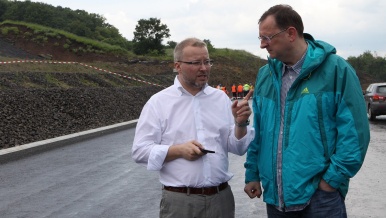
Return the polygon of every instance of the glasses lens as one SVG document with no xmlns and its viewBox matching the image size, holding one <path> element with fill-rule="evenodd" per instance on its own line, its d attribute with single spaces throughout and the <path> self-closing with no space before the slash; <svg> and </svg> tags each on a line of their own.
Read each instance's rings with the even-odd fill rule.
<svg viewBox="0 0 386 218">
<path fill-rule="evenodd" d="M 266 41 L 264 42 L 269 42 L 270 40 L 270 38 L 266 36 L 260 36 L 258 37 L 261 42 Z"/>
<path fill-rule="evenodd" d="M 207 66 L 213 66 L 213 61 L 212 60 L 208 60 L 204 62 L 204 65 Z"/>
<path fill-rule="evenodd" d="M 191 62 L 192 65 L 197 66 L 201 66 L 202 64 L 202 62 L 196 61 L 195 62 Z"/>
<path fill-rule="evenodd" d="M 206 66 L 206 67 L 210 66 L 209 67 L 213 65 L 213 61 L 211 60 L 205 60 L 207 61 L 200 62 L 196 61 L 198 62 L 192 62 L 193 65 L 198 67 L 199 66 L 203 65 L 202 64 Z"/>
</svg>

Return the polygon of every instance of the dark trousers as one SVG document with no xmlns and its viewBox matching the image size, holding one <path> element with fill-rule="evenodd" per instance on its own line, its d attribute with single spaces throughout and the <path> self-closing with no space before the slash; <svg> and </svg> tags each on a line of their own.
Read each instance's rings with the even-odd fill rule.
<svg viewBox="0 0 386 218">
<path fill-rule="evenodd" d="M 301 211 L 289 212 L 282 212 L 276 209 L 274 205 L 267 204 L 267 210 L 268 218 L 347 218 L 345 203 L 343 198 L 338 191 L 332 192 L 328 192 L 321 190 L 317 189 L 315 193 L 312 197 L 309 205 L 305 209 Z"/>
</svg>

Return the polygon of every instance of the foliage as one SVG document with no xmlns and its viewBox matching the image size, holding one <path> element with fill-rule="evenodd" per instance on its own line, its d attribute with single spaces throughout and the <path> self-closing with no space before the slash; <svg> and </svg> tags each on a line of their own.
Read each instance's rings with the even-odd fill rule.
<svg viewBox="0 0 386 218">
<path fill-rule="evenodd" d="M 7 35 L 12 32 L 12 33 L 17 34 L 19 33 L 19 29 L 16 27 L 4 27 L 6 28 L 1 28 L 1 31 L 2 35 Z"/>
<path fill-rule="evenodd" d="M 150 54 L 157 55 L 161 55 L 165 54 L 165 49 L 162 43 L 163 39 L 170 37 L 169 30 L 166 24 L 161 24 L 161 20 L 156 18 L 151 18 L 148 20 L 144 19 L 140 19 L 137 24 L 135 29 L 134 36 L 133 40 L 134 52 L 139 55 Z"/>
<path fill-rule="evenodd" d="M 0 20 L 2 16 L 5 12 L 6 12 L 9 5 L 9 2 L 6 0 L 0 0 Z"/>
<path fill-rule="evenodd" d="M 6 34 L 11 33 L 19 34 L 19 27 L 25 27 L 31 31 L 20 33 L 20 37 L 29 37 L 33 41 L 43 43 L 48 41 L 48 38 L 66 38 L 66 44 L 63 45 L 64 48 L 69 48 L 71 43 L 75 42 L 83 44 L 91 50 L 103 52 L 107 53 L 120 54 L 127 55 L 128 51 L 118 46 L 83 37 L 61 30 L 47 27 L 41 25 L 23 22 L 9 21 L 5 21 L 0 24 L 0 29 L 2 34 Z"/>
<path fill-rule="evenodd" d="M 64 8 L 60 6 L 56 7 L 43 3 L 27 1 L 12 1 L 0 0 L 0 22 L 7 20 L 20 21 L 37 24 L 66 31 L 82 37 L 84 37 L 100 41 L 119 46 L 127 50 L 131 50 L 132 46 L 131 43 L 120 34 L 117 28 L 107 23 L 105 18 L 101 15 L 93 13 L 89 13 L 83 10 L 72 10 L 69 8 Z"/>
<path fill-rule="evenodd" d="M 216 50 L 209 39 L 204 39 L 203 41 L 207 44 L 208 52 L 211 53 L 215 51 Z"/>
<path fill-rule="evenodd" d="M 174 48 L 176 47 L 177 43 L 178 42 L 172 41 L 168 41 L 167 44 L 167 48 L 175 49 Z"/>
<path fill-rule="evenodd" d="M 358 72 L 364 73 L 369 75 L 375 79 L 379 81 L 383 81 L 384 83 L 386 80 L 386 59 L 372 54 L 370 51 L 367 51 L 358 57 L 351 57 L 353 56 L 348 57 L 347 61 L 352 65 L 354 69 Z"/>
</svg>

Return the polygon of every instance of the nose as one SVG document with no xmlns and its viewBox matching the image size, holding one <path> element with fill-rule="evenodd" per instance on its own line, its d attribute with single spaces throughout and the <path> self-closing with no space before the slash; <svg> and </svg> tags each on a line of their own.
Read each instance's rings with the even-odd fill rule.
<svg viewBox="0 0 386 218">
<path fill-rule="evenodd" d="M 199 69 L 202 70 L 206 70 L 209 68 L 203 63 L 202 62 Z"/>
<path fill-rule="evenodd" d="M 261 43 L 260 44 L 260 48 L 263 49 L 265 48 L 270 44 L 264 40 L 260 41 Z"/>
</svg>

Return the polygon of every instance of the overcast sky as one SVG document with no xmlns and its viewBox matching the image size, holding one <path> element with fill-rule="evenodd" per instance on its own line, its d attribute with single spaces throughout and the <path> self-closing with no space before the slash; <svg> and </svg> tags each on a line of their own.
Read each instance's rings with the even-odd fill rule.
<svg viewBox="0 0 386 218">
<path fill-rule="evenodd" d="M 382 0 L 325 0 L 321 1 L 307 0 L 284 0 L 280 1 L 274 0 L 269 1 L 247 0 L 124 0 L 32 0 L 36 2 L 41 2 L 56 6 L 68 7 L 74 10 L 78 9 L 104 16 L 107 22 L 117 28 L 124 37 L 131 41 L 139 19 L 159 18 L 162 23 L 167 25 L 170 30 L 171 37 L 163 42 L 174 41 L 178 42 L 188 37 L 196 37 L 202 39 L 209 39 L 215 48 L 228 48 L 245 50 L 265 59 L 268 53 L 259 47 L 260 43 L 258 39 L 258 18 L 270 7 L 277 4 L 290 4 L 302 17 L 306 33 L 310 33 L 316 39 L 325 41 L 336 47 L 338 54 L 345 58 L 352 56 L 358 56 L 367 51 L 382 57 L 386 57 L 386 29 L 384 25 L 386 21 L 386 1 Z"/>
</svg>

